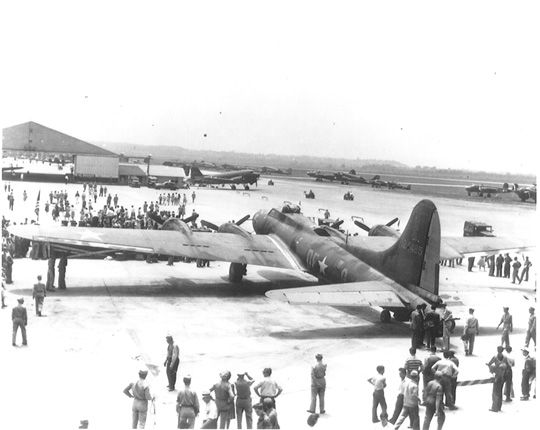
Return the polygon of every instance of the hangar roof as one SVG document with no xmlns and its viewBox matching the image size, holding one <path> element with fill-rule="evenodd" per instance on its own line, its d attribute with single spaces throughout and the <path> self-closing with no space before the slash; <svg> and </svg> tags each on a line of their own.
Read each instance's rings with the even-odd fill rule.
<svg viewBox="0 0 540 430">
<path fill-rule="evenodd" d="M 3 149 L 36 152 L 63 153 L 108 156 L 117 156 L 117 154 L 97 146 L 34 122 L 30 121 L 25 123 L 9 127 L 3 129 Z"/>
<path fill-rule="evenodd" d="M 135 164 L 123 163 L 119 163 L 119 176 L 146 176 L 146 171 L 144 167 L 144 166 L 139 165 Z"/>
</svg>

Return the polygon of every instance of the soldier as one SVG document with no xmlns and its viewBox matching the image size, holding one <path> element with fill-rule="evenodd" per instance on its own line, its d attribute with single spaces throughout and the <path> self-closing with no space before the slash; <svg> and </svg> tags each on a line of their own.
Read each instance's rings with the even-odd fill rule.
<svg viewBox="0 0 540 430">
<path fill-rule="evenodd" d="M 13 332 L 12 335 L 12 345 L 17 347 L 16 341 L 16 337 L 18 329 L 20 326 L 22 337 L 22 345 L 25 346 L 27 345 L 27 336 L 26 332 L 27 318 L 27 312 L 24 306 L 23 307 L 24 299 L 19 297 L 17 306 L 13 308 L 12 313 Z"/>
<path fill-rule="evenodd" d="M 37 277 L 38 282 L 33 286 L 33 292 L 32 297 L 35 301 L 35 307 L 36 315 L 40 317 L 42 316 L 42 311 L 44 299 L 46 295 L 46 289 L 45 285 L 41 281 L 42 277 L 39 274 Z"/>
<path fill-rule="evenodd" d="M 195 391 L 191 390 L 190 386 L 191 382 L 191 376 L 188 375 L 182 379 L 186 387 L 178 393 L 176 409 L 178 414 L 178 429 L 194 429 L 195 419 L 199 412 L 199 403 L 197 395 Z"/>
<path fill-rule="evenodd" d="M 425 327 L 425 335 L 427 348 L 435 347 L 436 342 L 436 337 L 438 329 L 440 322 L 440 316 L 436 309 L 437 309 L 436 305 L 432 305 L 430 311 L 426 313 L 425 320 L 424 319 Z"/>
<path fill-rule="evenodd" d="M 509 333 L 513 331 L 512 315 L 508 313 L 510 312 L 508 307 L 503 307 L 503 315 L 497 327 L 497 330 L 502 324 L 503 326 L 501 338 L 501 346 L 510 346 Z"/>
<path fill-rule="evenodd" d="M 252 429 L 252 409 L 251 386 L 254 382 L 254 379 L 246 372 L 237 374 L 237 380 L 235 383 L 237 397 L 236 402 L 236 412 L 237 428 L 242 429 L 242 416 L 245 411 L 246 423 L 247 429 Z M 250 380 L 247 380 L 243 377 L 245 376 Z"/>
<path fill-rule="evenodd" d="M 505 358 L 502 353 L 504 349 L 502 346 L 497 346 L 497 353 L 487 364 L 494 378 L 493 382 L 492 399 L 492 405 L 489 411 L 496 412 L 500 412 L 502 405 L 502 395 L 504 382 L 504 378 L 507 370 L 508 364 Z"/>
<path fill-rule="evenodd" d="M 416 309 L 411 313 L 410 317 L 412 333 L 411 342 L 411 347 L 416 348 L 420 347 L 423 343 L 422 335 L 423 329 L 423 318 L 421 313 L 422 309 L 421 305 L 417 305 Z"/>
<path fill-rule="evenodd" d="M 450 330 L 452 326 L 453 319 L 452 312 L 447 309 L 447 305 L 443 303 L 441 306 L 442 310 L 442 316 L 441 316 L 443 327 L 443 350 L 447 352 L 450 348 L 450 334 L 451 336 Z"/>
<path fill-rule="evenodd" d="M 496 277 L 502 277 L 502 270 L 504 259 L 501 253 L 499 255 L 496 260 Z"/>
<path fill-rule="evenodd" d="M 525 256 L 525 261 L 523 265 L 523 268 L 520 279 L 519 280 L 519 285 L 524 279 L 527 283 L 528 282 L 529 276 L 529 269 L 532 265 L 532 263 L 530 261 L 528 255 L 526 258 Z"/>
<path fill-rule="evenodd" d="M 510 278 L 510 272 L 511 264 L 512 260 L 508 253 L 506 253 L 504 259 L 504 268 L 503 272 L 504 278 Z"/>
<path fill-rule="evenodd" d="M 528 348 L 523 348 L 522 351 L 525 360 L 524 363 L 524 367 L 522 371 L 522 380 L 521 384 L 522 392 L 522 397 L 519 399 L 524 401 L 529 400 L 530 394 L 531 381 L 535 379 L 536 373 L 536 364 L 535 359 L 530 356 Z"/>
<path fill-rule="evenodd" d="M 519 281 L 520 279 L 519 274 L 519 270 L 521 267 L 521 263 L 519 262 L 517 256 L 516 258 L 515 256 L 514 261 L 512 264 L 512 283 L 515 284 L 517 279 Z"/>
<path fill-rule="evenodd" d="M 65 280 L 66 269 L 68 262 L 67 255 L 63 254 L 60 259 L 59 261 L 58 268 L 58 275 L 59 273 L 58 282 L 58 288 L 61 289 L 66 289 L 66 285 Z"/>
<path fill-rule="evenodd" d="M 525 342 L 525 345 L 528 349 L 531 338 L 534 342 L 536 347 L 536 323 L 535 308 L 530 306 L 529 310 L 530 316 L 529 315 L 528 325 Z"/>
<path fill-rule="evenodd" d="M 144 429 L 147 417 L 148 405 L 149 400 L 155 401 L 151 394 L 149 387 L 146 381 L 146 379 L 148 372 L 142 369 L 139 373 L 139 378 L 137 382 L 129 384 L 123 391 L 126 396 L 133 398 L 132 413 L 132 428 L 136 429 L 138 425 L 140 429 Z"/>
<path fill-rule="evenodd" d="M 487 260 L 489 268 L 489 276 L 493 277 L 495 273 L 495 255 L 490 255 Z"/>
<path fill-rule="evenodd" d="M 508 364 L 507 370 L 504 377 L 504 388 L 505 402 L 511 402 L 514 396 L 513 383 L 513 368 L 515 365 L 515 360 L 512 355 L 512 346 L 507 346 L 503 352 L 503 354 Z"/>
<path fill-rule="evenodd" d="M 12 277 L 12 273 L 13 259 L 10 251 L 4 253 L 5 255 L 5 272 L 6 284 L 12 284 L 13 282 Z"/>
<path fill-rule="evenodd" d="M 168 388 L 170 392 L 175 390 L 176 379 L 179 363 L 179 347 L 175 344 L 172 336 L 168 335 L 166 339 L 168 345 L 167 350 L 167 354 L 166 359 L 164 363 L 164 367 L 166 367 L 166 371 L 168 380 Z"/>
<path fill-rule="evenodd" d="M 464 344 L 465 356 L 472 356 L 475 342 L 475 338 L 479 333 L 479 327 L 477 318 L 474 315 L 474 309 L 470 307 L 469 312 L 469 316 L 465 324 L 462 339 Z"/>
<path fill-rule="evenodd" d="M 320 414 L 325 414 L 325 403 L 324 405 L 325 395 L 326 381 L 325 377 L 326 373 L 327 365 L 323 363 L 323 356 L 320 354 L 316 354 L 316 364 L 312 367 L 311 374 L 311 402 L 310 407 L 307 412 L 311 413 L 315 413 L 317 396 L 319 397 L 319 404 Z"/>
</svg>

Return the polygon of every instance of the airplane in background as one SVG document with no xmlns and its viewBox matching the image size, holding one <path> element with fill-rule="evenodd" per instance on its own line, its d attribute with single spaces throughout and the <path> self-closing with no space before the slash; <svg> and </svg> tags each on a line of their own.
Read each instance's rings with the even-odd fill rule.
<svg viewBox="0 0 540 430">
<path fill-rule="evenodd" d="M 8 171 L 14 172 L 12 171 L 23 169 L 23 167 L 19 166 L 12 166 L 8 167 L 2 167 L 2 172 L 10 172 Z"/>
<path fill-rule="evenodd" d="M 283 170 L 279 168 L 277 168 L 266 166 L 264 166 L 260 168 L 260 172 L 263 174 L 272 174 L 291 175 L 292 173 L 292 169 L 290 168 Z"/>
<path fill-rule="evenodd" d="M 187 182 L 191 184 L 204 185 L 230 185 L 232 189 L 236 189 L 236 184 L 243 184 L 245 189 L 249 189 L 249 185 L 256 184 L 260 176 L 260 175 L 252 170 L 240 170 L 208 174 L 203 174 L 198 167 L 193 166 L 189 168 L 184 168 L 185 172 L 188 177 Z"/>
<path fill-rule="evenodd" d="M 369 184 L 368 180 L 361 176 L 357 175 L 355 170 L 353 169 L 348 172 L 344 172 L 342 171 L 335 173 L 335 178 L 343 184 L 355 183 L 364 184 Z M 378 178 L 376 175 L 372 180 Z"/>
<path fill-rule="evenodd" d="M 331 284 L 267 291 L 267 297 L 292 303 L 338 306 L 382 307 L 381 321 L 390 322 L 392 314 L 397 321 L 407 321 L 411 312 L 419 304 L 438 304 L 442 302 L 439 292 L 439 263 L 441 258 L 446 259 L 467 253 L 491 252 L 530 247 L 517 240 L 486 237 L 455 237 L 441 249 L 447 238 L 441 238 L 439 216 L 434 203 L 426 199 L 416 205 L 402 234 L 364 237 L 347 235 L 328 225 L 316 226 L 306 217 L 301 214 L 299 206 L 287 205 L 267 211 L 259 211 L 251 218 L 255 235 L 249 232 L 236 223 L 225 223 L 218 227 L 216 233 L 204 233 L 190 230 L 186 223 L 178 219 L 168 219 L 160 230 L 107 229 L 80 227 L 51 227 L 23 225 L 8 227 L 10 233 L 29 240 L 48 243 L 53 250 L 57 248 L 77 256 L 118 251 L 186 257 L 229 262 L 229 280 L 236 283 L 242 280 L 248 264 L 304 271 Z"/>
<path fill-rule="evenodd" d="M 335 180 L 336 180 L 335 173 L 333 172 L 327 172 L 318 170 L 316 171 L 309 171 L 305 174 L 313 178 L 318 182 L 322 182 L 324 180 L 326 180 L 331 182 Z"/>
<path fill-rule="evenodd" d="M 486 197 L 490 198 L 494 195 L 502 193 L 506 193 L 512 191 L 508 183 L 504 183 L 502 187 L 488 186 L 475 184 L 465 187 L 466 192 L 467 190 L 468 197 L 475 193 L 480 197 Z"/>
</svg>

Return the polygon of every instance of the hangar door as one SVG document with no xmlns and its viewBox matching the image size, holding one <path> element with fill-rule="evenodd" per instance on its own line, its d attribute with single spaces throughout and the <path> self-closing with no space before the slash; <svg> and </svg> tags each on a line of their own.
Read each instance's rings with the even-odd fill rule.
<svg viewBox="0 0 540 430">
<path fill-rule="evenodd" d="M 76 155 L 75 164 L 75 170 L 74 172 L 76 176 L 94 178 L 118 178 L 119 170 L 118 164 L 119 160 L 117 156 L 104 156 L 82 155 Z"/>
</svg>

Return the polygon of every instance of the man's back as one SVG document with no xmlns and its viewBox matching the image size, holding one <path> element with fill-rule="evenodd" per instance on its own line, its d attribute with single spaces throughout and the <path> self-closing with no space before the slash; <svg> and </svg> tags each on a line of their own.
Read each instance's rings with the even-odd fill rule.
<svg viewBox="0 0 540 430">
<path fill-rule="evenodd" d="M 312 378 L 312 385 L 318 386 L 322 386 L 325 385 L 325 378 L 327 365 L 322 363 L 323 362 L 319 362 L 314 366 L 313 366 L 311 374 Z"/>
<path fill-rule="evenodd" d="M 404 386 L 404 406 L 411 407 L 418 406 L 419 401 L 418 394 L 418 387 L 415 381 L 409 379 Z"/>
<path fill-rule="evenodd" d="M 34 283 L 33 294 L 34 292 L 34 297 L 45 297 L 46 288 L 44 284 L 40 282 L 39 282 L 35 284 Z"/>
<path fill-rule="evenodd" d="M 425 403 L 432 405 L 435 405 L 438 396 L 442 396 L 442 387 L 440 383 L 436 380 L 431 380 L 427 385 L 425 389 Z"/>
</svg>

